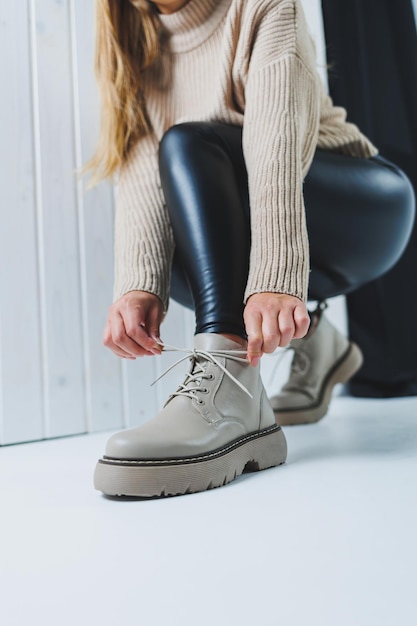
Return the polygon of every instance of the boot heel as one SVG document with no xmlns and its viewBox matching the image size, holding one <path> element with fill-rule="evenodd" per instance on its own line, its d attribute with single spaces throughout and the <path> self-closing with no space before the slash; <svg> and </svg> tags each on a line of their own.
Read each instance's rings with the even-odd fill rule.
<svg viewBox="0 0 417 626">
<path fill-rule="evenodd" d="M 246 465 L 246 470 L 253 471 L 259 471 L 285 463 L 287 456 L 287 444 L 284 432 L 280 429 L 271 433 L 252 442 L 250 448 L 250 455 L 251 459 Z"/>
<path fill-rule="evenodd" d="M 339 367 L 335 373 L 334 378 L 333 384 L 340 383 L 344 383 L 348 382 L 351 377 L 359 370 L 363 363 L 363 355 L 358 345 L 351 341 L 348 354 Z"/>
</svg>

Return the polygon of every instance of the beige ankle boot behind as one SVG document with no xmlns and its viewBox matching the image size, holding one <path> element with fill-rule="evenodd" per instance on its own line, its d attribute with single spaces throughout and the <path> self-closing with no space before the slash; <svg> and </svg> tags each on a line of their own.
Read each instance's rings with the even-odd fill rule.
<svg viewBox="0 0 417 626">
<path fill-rule="evenodd" d="M 346 339 L 327 319 L 320 310 L 317 325 L 308 333 L 305 338 L 292 340 L 290 347 L 294 352 L 289 380 L 283 387 L 280 393 L 270 398 L 278 425 L 292 425 L 316 422 L 324 416 L 328 409 L 333 388 L 338 383 L 346 383 L 360 367 L 362 363 L 362 354 L 357 345 Z"/>
<path fill-rule="evenodd" d="M 247 363 L 244 352 L 238 344 L 216 333 L 196 335 L 194 350 L 190 356 L 191 366 L 182 385 L 170 397 L 160 413 L 142 426 L 118 433 L 109 439 L 104 457 L 97 463 L 94 480 L 96 489 L 110 495 L 154 496 L 191 493 L 226 484 L 241 474 L 246 467 L 259 470 L 282 464 L 286 459 L 287 449 L 284 434 L 276 422 L 259 374 L 259 366 L 253 367 Z"/>
</svg>

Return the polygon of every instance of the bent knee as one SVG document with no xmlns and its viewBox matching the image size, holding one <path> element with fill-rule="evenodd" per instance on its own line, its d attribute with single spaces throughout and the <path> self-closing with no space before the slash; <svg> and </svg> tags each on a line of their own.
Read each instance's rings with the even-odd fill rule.
<svg viewBox="0 0 417 626">
<path fill-rule="evenodd" d="M 161 158 L 184 152 L 190 153 L 197 149 L 201 142 L 207 139 L 206 124 L 199 122 L 185 122 L 170 127 L 164 134 L 159 145 L 159 154 Z"/>
<path fill-rule="evenodd" d="M 371 159 L 376 161 L 380 166 L 378 181 L 378 190 L 383 208 L 388 212 L 392 212 L 393 219 L 398 223 L 402 223 L 402 230 L 408 230 L 412 225 L 415 215 L 416 202 L 414 189 L 410 180 L 404 171 L 398 166 L 380 155 L 377 155 Z"/>
</svg>

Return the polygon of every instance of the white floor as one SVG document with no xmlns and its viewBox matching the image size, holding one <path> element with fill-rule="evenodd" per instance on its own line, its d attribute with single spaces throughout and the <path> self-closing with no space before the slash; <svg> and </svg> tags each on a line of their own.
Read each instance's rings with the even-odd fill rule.
<svg viewBox="0 0 417 626">
<path fill-rule="evenodd" d="M 92 488 L 92 474 L 96 459 L 101 455 L 109 433 L 8 447 L 0 450 L 0 621 L 3 626 L 129 625 L 305 626 L 415 626 L 417 622 L 417 399 L 369 401 L 340 397 L 334 400 L 330 415 L 317 425 L 285 429 L 289 446 L 288 463 L 280 468 L 246 475 L 225 487 L 201 494 L 158 500 L 108 499 Z"/>
</svg>

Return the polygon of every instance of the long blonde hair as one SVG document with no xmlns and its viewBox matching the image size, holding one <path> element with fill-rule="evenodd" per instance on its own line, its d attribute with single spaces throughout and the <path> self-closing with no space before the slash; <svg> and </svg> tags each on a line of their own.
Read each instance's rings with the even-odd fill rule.
<svg viewBox="0 0 417 626">
<path fill-rule="evenodd" d="M 92 184 L 114 175 L 136 141 L 150 132 L 150 124 L 146 111 L 141 84 L 141 80 L 144 70 L 160 58 L 160 24 L 155 6 L 147 0 L 95 0 L 95 72 L 101 100 L 101 128 L 98 144 L 94 155 L 84 167 L 82 172 L 93 171 Z"/>
</svg>

